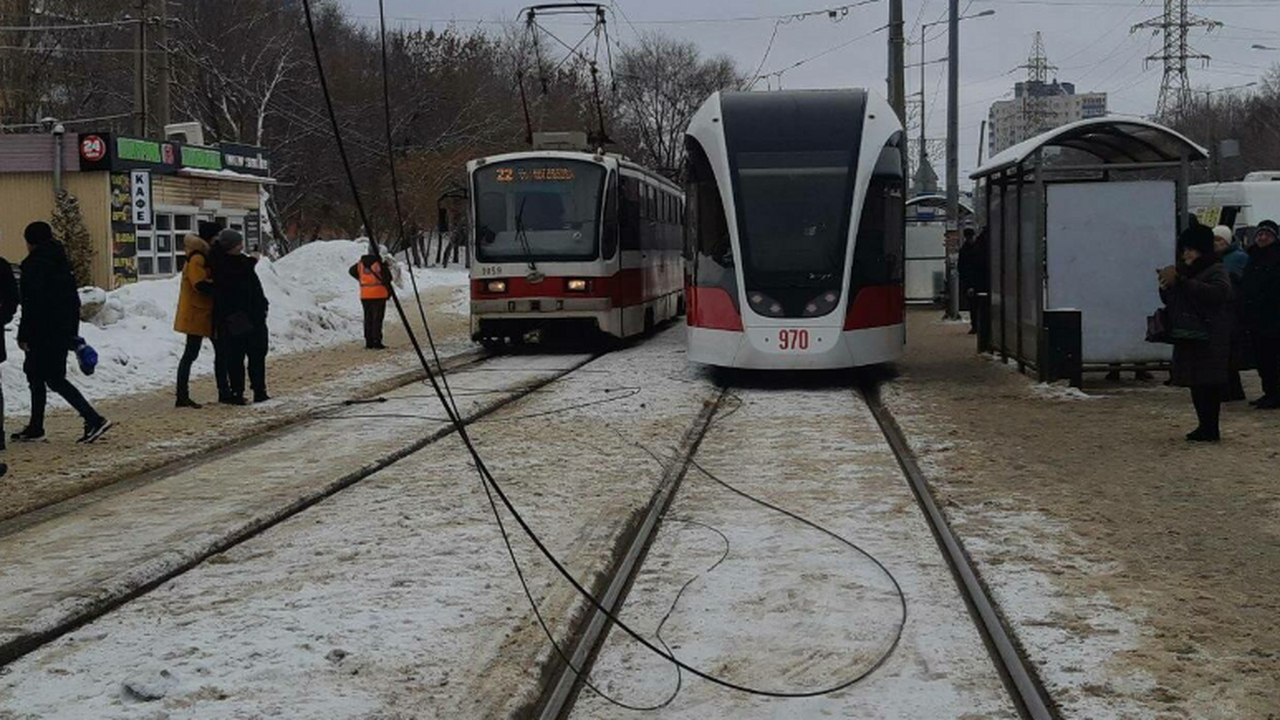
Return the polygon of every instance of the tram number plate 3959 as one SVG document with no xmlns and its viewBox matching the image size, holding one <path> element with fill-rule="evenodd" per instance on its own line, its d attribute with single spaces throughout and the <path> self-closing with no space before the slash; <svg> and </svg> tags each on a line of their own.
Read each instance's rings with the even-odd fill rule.
<svg viewBox="0 0 1280 720">
<path fill-rule="evenodd" d="M 778 346 L 779 350 L 796 352 L 807 351 L 810 346 L 810 334 L 808 329 L 780 329 L 778 332 Z"/>
</svg>

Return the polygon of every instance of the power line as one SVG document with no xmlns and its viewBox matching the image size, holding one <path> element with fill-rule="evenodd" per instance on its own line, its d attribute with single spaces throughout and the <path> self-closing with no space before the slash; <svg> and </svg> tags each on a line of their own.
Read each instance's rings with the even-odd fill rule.
<svg viewBox="0 0 1280 720">
<path fill-rule="evenodd" d="M 1164 14 L 1133 26 L 1131 32 L 1148 29 L 1163 33 L 1164 41 L 1162 53 L 1146 57 L 1147 64 L 1159 61 L 1163 63 L 1164 71 L 1157 112 L 1158 116 L 1165 117 L 1172 112 L 1179 112 L 1189 99 L 1190 83 L 1188 72 L 1188 60 L 1199 60 L 1207 67 L 1210 56 L 1191 49 L 1188 39 L 1190 30 L 1196 27 L 1204 27 L 1211 31 L 1223 25 L 1218 21 L 1191 14 L 1188 7 L 1188 0 L 1164 0 Z"/>
<path fill-rule="evenodd" d="M 52 32 L 74 30 L 85 30 L 107 28 L 118 28 L 143 22 L 139 19 L 125 19 L 123 20 L 81 24 L 71 24 L 36 26 L 14 26 L 0 27 L 0 32 Z"/>
</svg>

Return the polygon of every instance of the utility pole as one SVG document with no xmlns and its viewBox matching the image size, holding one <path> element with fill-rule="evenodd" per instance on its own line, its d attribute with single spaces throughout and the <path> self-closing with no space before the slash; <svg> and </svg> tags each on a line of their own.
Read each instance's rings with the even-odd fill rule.
<svg viewBox="0 0 1280 720">
<path fill-rule="evenodd" d="M 1144 66 L 1160 60 L 1164 66 L 1164 71 L 1156 115 L 1167 120 L 1170 115 L 1180 114 L 1189 100 L 1191 88 L 1188 72 L 1188 60 L 1199 60 L 1207 67 L 1211 56 L 1191 50 L 1188 40 L 1190 29 L 1194 27 L 1205 27 L 1210 31 L 1222 26 L 1221 22 L 1190 14 L 1187 0 L 1164 0 L 1164 14 L 1133 26 L 1130 33 L 1145 29 L 1151 29 L 1156 33 L 1163 33 L 1163 47 L 1161 53 L 1145 58 Z"/>
<path fill-rule="evenodd" d="M 1036 136 L 1047 129 L 1049 117 L 1048 97 L 1052 91 L 1048 85 L 1049 72 L 1059 69 L 1049 62 L 1043 41 L 1041 32 L 1037 31 L 1034 36 L 1033 46 L 1027 63 L 1020 67 L 1026 69 L 1028 73 L 1023 95 L 1023 121 L 1024 139 Z"/>
<path fill-rule="evenodd" d="M 946 169 L 947 181 L 947 237 L 948 305 L 946 317 L 953 320 L 960 317 L 959 279 L 957 268 L 957 256 L 959 237 L 959 165 L 958 142 L 959 114 L 959 40 L 960 0 L 949 0 L 948 92 Z"/>
<path fill-rule="evenodd" d="M 167 10 L 168 0 L 155 0 L 159 4 L 156 46 L 158 50 L 156 107 L 157 123 L 161 131 L 171 123 L 170 94 L 170 63 L 168 49 L 168 14 Z"/>
<path fill-rule="evenodd" d="M 905 91 L 905 48 L 903 0 L 890 0 L 889 39 L 889 95 L 894 110 L 905 127 L 907 121 Z"/>
<path fill-rule="evenodd" d="M 147 0 L 137 0 L 135 7 L 138 14 L 135 36 L 133 105 L 133 132 L 136 136 L 145 137 L 147 133 L 147 100 L 146 96 L 147 54 Z"/>
</svg>

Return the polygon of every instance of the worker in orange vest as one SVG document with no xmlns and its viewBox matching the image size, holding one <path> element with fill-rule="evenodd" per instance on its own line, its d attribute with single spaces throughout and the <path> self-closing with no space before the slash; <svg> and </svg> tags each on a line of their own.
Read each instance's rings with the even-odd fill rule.
<svg viewBox="0 0 1280 720">
<path fill-rule="evenodd" d="M 366 349 L 385 349 L 383 342 L 383 326 L 387 301 L 390 297 L 391 277 L 390 271 L 378 257 L 367 253 L 355 264 L 349 270 L 350 275 L 359 281 L 361 302 L 363 310 Z"/>
</svg>

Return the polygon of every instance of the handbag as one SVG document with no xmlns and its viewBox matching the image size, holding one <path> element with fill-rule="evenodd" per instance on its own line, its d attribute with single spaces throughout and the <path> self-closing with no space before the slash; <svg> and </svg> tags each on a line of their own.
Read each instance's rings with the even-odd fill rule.
<svg viewBox="0 0 1280 720">
<path fill-rule="evenodd" d="M 1168 313 L 1166 308 L 1161 307 L 1147 318 L 1146 342 L 1170 344 L 1173 342 L 1169 327 Z"/>
<path fill-rule="evenodd" d="M 1181 303 L 1175 303 L 1172 308 L 1166 307 L 1160 308 L 1147 319 L 1146 342 L 1171 344 L 1186 342 L 1208 342 L 1211 337 L 1211 329 L 1209 325 L 1199 313 Z"/>
</svg>

